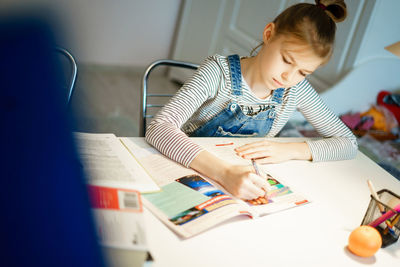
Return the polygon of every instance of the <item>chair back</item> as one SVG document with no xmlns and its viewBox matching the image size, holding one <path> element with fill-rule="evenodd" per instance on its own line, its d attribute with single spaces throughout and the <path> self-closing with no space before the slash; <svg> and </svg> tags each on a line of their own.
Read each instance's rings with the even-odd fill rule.
<svg viewBox="0 0 400 267">
<path fill-rule="evenodd" d="M 150 64 L 146 69 L 144 73 L 142 78 L 141 91 L 141 112 L 140 117 L 141 121 L 140 130 L 140 136 L 144 137 L 146 132 L 147 122 L 147 118 L 153 118 L 153 115 L 148 114 L 148 108 L 160 108 L 164 106 L 163 104 L 155 104 L 149 103 L 149 98 L 160 97 L 172 97 L 173 94 L 162 93 L 158 93 L 154 94 L 148 92 L 148 82 L 150 73 L 156 68 L 160 66 L 167 66 L 195 70 L 200 66 L 197 64 L 188 62 L 173 60 L 165 59 L 161 59 L 163 60 L 158 60 Z"/>
<path fill-rule="evenodd" d="M 69 65 L 69 79 L 67 80 L 67 84 L 66 88 L 67 92 L 67 105 L 69 105 L 73 94 L 78 70 L 76 62 L 73 56 L 69 51 L 64 48 L 60 47 L 56 47 L 55 51 L 60 54 L 68 61 Z"/>
</svg>

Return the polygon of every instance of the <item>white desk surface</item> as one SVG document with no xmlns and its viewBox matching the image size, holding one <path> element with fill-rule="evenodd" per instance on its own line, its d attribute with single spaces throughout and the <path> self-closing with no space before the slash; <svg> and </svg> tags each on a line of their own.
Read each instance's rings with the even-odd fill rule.
<svg viewBox="0 0 400 267">
<path fill-rule="evenodd" d="M 180 238 L 150 213 L 145 209 L 146 232 L 150 249 L 155 261 L 153 267 L 169 266 L 248 266 L 252 267 L 261 266 L 368 266 L 400 266 L 400 240 L 396 243 L 378 251 L 373 257 L 363 258 L 351 254 L 346 248 L 350 232 L 360 225 L 370 201 L 370 194 L 366 180 L 371 179 L 377 191 L 386 188 L 399 195 L 400 191 L 400 182 L 359 151 L 355 160 L 315 163 L 304 161 L 293 161 L 277 164 L 271 164 L 266 167 L 271 173 L 283 178 L 289 185 L 303 193 L 313 203 L 269 215 L 253 220 L 246 217 L 233 219 L 191 238 L 185 240 Z"/>
</svg>

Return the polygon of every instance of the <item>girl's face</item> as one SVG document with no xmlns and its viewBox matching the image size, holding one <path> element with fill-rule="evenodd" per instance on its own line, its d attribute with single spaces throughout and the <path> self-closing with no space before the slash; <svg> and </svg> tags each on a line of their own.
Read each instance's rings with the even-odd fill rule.
<svg viewBox="0 0 400 267">
<path fill-rule="evenodd" d="M 298 42 L 295 42 L 293 38 L 282 36 L 273 36 L 274 32 L 273 31 L 274 25 L 271 23 L 264 28 L 264 44 L 257 56 L 259 56 L 260 74 L 262 81 L 268 89 L 287 88 L 295 85 L 304 79 L 308 75 L 315 71 L 324 61 L 323 59 L 316 55 L 309 46 Z"/>
</svg>

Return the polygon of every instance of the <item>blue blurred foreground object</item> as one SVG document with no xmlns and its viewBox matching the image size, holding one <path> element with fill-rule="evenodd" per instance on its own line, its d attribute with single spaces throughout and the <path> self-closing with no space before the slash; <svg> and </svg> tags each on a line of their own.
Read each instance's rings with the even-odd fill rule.
<svg viewBox="0 0 400 267">
<path fill-rule="evenodd" d="M 47 21 L 30 17 L 18 18 L 9 18 L 1 17 L 0 22 L 0 130 L 1 149 L 0 208 L 1 266 L 42 266 L 72 267 L 104 266 L 101 251 L 96 239 L 94 224 L 90 211 L 89 202 L 83 175 L 70 129 L 71 121 L 66 114 L 66 102 L 58 82 L 61 75 L 60 68 L 54 57 L 55 38 L 50 25 Z"/>
</svg>

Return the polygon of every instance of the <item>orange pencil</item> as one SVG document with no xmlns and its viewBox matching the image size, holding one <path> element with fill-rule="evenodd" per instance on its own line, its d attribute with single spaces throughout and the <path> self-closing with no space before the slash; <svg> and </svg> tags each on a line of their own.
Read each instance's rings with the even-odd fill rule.
<svg viewBox="0 0 400 267">
<path fill-rule="evenodd" d="M 215 144 L 215 146 L 225 146 L 232 145 L 235 143 L 231 142 L 229 143 Z"/>
</svg>

